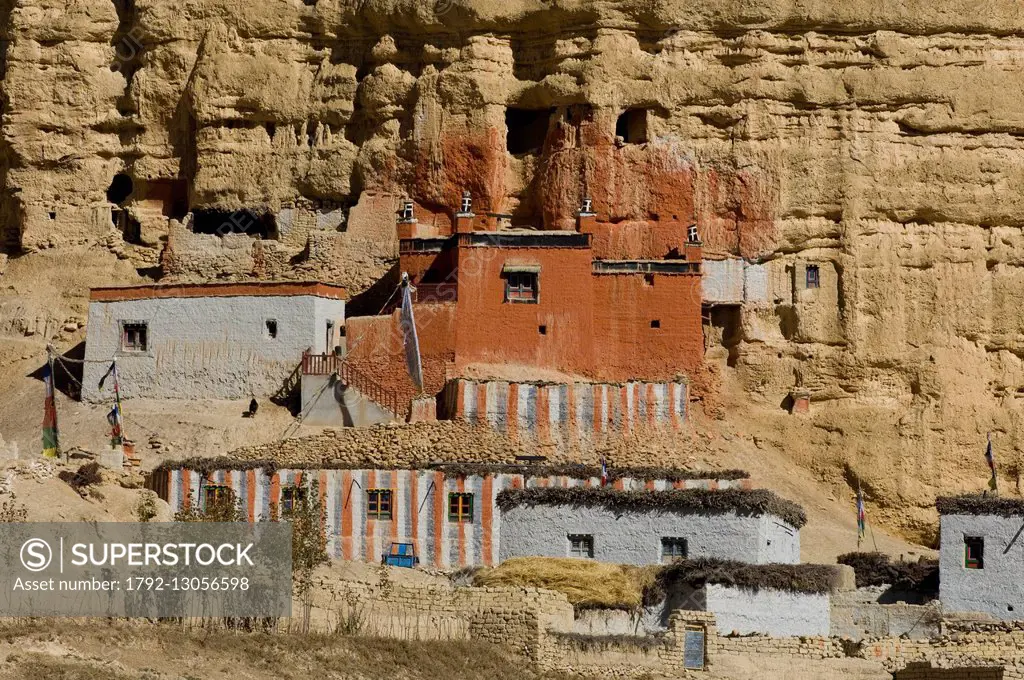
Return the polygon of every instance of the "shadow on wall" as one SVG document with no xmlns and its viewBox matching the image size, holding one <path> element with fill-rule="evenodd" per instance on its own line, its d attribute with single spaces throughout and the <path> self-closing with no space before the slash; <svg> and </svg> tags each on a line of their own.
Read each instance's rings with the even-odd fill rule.
<svg viewBox="0 0 1024 680">
<path fill-rule="evenodd" d="M 68 361 L 54 361 L 54 388 L 73 400 L 81 401 L 81 384 L 83 377 L 85 350 L 86 342 L 82 341 L 61 355 L 60 358 Z M 43 373 L 45 366 L 44 364 L 26 376 L 40 381 L 44 379 Z"/>
<path fill-rule="evenodd" d="M 972 667 L 938 668 L 932 667 L 930 662 L 917 662 L 908 664 L 904 669 L 893 672 L 893 680 L 1002 680 L 1004 676 L 1004 667 Z"/>
<path fill-rule="evenodd" d="M 742 313 L 739 305 L 723 305 L 709 307 L 710 327 L 707 332 L 708 338 L 711 343 L 718 344 L 727 350 L 727 366 L 736 367 L 739 356 L 739 348 L 742 338 Z"/>
<path fill-rule="evenodd" d="M 401 275 L 399 265 L 397 261 L 384 276 L 364 291 L 354 296 L 346 303 L 345 316 L 350 317 L 378 315 L 395 292 L 400 282 Z"/>
</svg>

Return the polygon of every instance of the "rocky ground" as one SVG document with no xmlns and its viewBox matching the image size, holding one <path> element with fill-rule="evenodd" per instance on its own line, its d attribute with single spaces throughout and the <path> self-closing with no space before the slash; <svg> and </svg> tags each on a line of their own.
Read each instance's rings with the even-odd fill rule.
<svg viewBox="0 0 1024 680">
<path fill-rule="evenodd" d="M 199 678 L 228 677 L 243 680 L 299 680 L 313 676 L 341 680 L 366 680 L 389 677 L 411 680 L 431 680 L 444 677 L 453 680 L 555 680 L 556 676 L 537 672 L 500 649 L 478 642 L 413 642 L 321 635 L 232 633 L 142 622 L 135 624 L 90 621 L 0 624 L 0 679 L 23 680 L 195 680 Z"/>
</svg>

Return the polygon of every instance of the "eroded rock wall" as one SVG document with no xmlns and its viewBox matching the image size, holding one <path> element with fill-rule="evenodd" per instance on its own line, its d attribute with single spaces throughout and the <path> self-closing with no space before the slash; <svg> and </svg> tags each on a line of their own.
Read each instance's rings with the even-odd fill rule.
<svg viewBox="0 0 1024 680">
<path fill-rule="evenodd" d="M 566 229 L 584 194 L 592 197 L 599 216 L 595 245 L 633 257 L 663 257 L 685 226 L 696 224 L 710 257 L 737 255 L 768 267 L 770 296 L 737 312 L 710 315 L 708 384 L 725 392 L 723 414 L 816 471 L 840 493 L 861 477 L 875 518 L 921 537 L 935 492 L 982 486 L 984 433 L 991 429 L 1009 489 L 1024 443 L 1020 419 L 1024 380 L 1024 233 L 1024 10 L 1016 0 L 811 3 L 700 0 L 696 2 L 446 0 L 442 2 L 307 0 L 242 3 L 231 0 L 9 0 L 0 4 L 3 35 L 3 244 L 9 254 L 108 241 L 112 229 L 125 234 L 122 256 L 152 266 L 163 249 L 164 275 L 186 277 L 323 277 L 358 292 L 389 274 L 397 252 L 388 214 L 403 195 L 416 199 L 418 212 L 442 225 L 463 189 L 473 191 L 478 211 L 510 212 L 515 223 Z M 251 244 L 216 231 L 241 210 L 260 226 Z M 808 418 L 787 416 L 783 403 L 795 388 L 811 392 Z M 820 289 L 802 286 L 808 262 L 820 267 Z M 211 233 L 177 236 L 174 218 Z M 130 178 L 130 192 L 113 191 L 118 173 Z M 665 233 L 649 228 L 651 219 L 671 225 Z"/>
</svg>

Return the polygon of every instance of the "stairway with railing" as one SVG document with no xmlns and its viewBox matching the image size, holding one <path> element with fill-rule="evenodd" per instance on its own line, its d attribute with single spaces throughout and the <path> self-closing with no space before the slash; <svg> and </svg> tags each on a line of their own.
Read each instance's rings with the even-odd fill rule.
<svg viewBox="0 0 1024 680">
<path fill-rule="evenodd" d="M 326 375 L 337 374 L 340 381 L 346 386 L 350 386 L 367 398 L 397 417 L 402 418 L 404 409 L 400 409 L 400 398 L 396 392 L 383 387 L 372 378 L 345 361 L 343 357 L 333 354 L 314 354 L 308 351 L 303 354 L 301 367 L 302 375 Z"/>
</svg>

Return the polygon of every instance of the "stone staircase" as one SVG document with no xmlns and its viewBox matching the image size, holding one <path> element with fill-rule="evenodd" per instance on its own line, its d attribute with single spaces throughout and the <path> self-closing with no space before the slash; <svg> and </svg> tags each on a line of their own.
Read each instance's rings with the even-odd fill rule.
<svg viewBox="0 0 1024 680">
<path fill-rule="evenodd" d="M 343 357 L 333 354 L 313 354 L 307 351 L 303 355 L 302 362 L 300 367 L 302 376 L 328 376 L 335 373 L 344 386 L 353 388 L 374 403 L 397 418 L 404 420 L 406 408 L 402 408 L 400 396 L 395 392 L 382 387 L 373 379 L 346 362 Z"/>
</svg>

